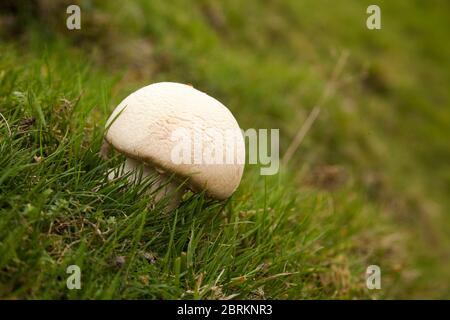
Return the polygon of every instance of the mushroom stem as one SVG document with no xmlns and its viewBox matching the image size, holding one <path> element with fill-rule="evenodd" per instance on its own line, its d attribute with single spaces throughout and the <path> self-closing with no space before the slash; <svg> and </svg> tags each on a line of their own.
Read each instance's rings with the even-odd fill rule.
<svg viewBox="0 0 450 320">
<path fill-rule="evenodd" d="M 123 166 L 123 170 L 111 172 L 109 175 L 110 180 L 132 172 L 127 179 L 132 183 L 139 184 L 141 181 L 150 176 L 154 176 L 155 180 L 146 192 L 152 195 L 155 204 L 167 198 L 166 212 L 172 212 L 179 204 L 185 191 L 185 188 L 181 186 L 174 180 L 150 166 L 144 163 L 127 157 Z"/>
</svg>

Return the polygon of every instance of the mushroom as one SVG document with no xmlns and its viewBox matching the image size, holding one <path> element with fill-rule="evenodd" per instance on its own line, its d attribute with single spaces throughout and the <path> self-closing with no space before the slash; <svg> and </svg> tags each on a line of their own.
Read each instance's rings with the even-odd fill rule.
<svg viewBox="0 0 450 320">
<path fill-rule="evenodd" d="M 160 82 L 144 87 L 129 95 L 118 105 L 109 118 L 106 124 L 105 142 L 127 157 L 122 170 L 110 173 L 109 177 L 114 178 L 130 172 L 128 180 L 138 184 L 141 176 L 155 175 L 156 179 L 149 190 L 154 196 L 154 202 L 158 202 L 165 196 L 169 201 L 167 209 L 171 210 L 177 207 L 185 190 L 184 185 L 194 192 L 205 191 L 206 195 L 212 198 L 222 200 L 230 197 L 239 185 L 244 170 L 245 150 L 244 138 L 237 122 L 230 111 L 219 101 L 189 85 L 170 82 Z M 103 146 L 101 152 L 106 152 Z M 183 186 L 182 181 L 186 182 Z"/>
</svg>

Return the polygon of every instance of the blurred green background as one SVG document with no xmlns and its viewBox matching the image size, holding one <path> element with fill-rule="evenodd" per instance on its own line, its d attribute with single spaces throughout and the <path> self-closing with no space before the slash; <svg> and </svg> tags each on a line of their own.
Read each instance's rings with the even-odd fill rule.
<svg viewBox="0 0 450 320">
<path fill-rule="evenodd" d="M 286 204 L 293 216 L 286 218 L 286 225 L 268 241 L 276 242 L 304 219 L 312 221 L 282 246 L 292 246 L 303 258 L 289 256 L 276 271 L 269 271 L 253 284 L 237 289 L 234 278 L 246 272 L 247 260 L 231 271 L 227 282 L 218 281 L 223 297 L 209 290 L 193 298 L 410 298 L 450 298 L 450 45 L 448 38 L 450 5 L 449 1 L 324 1 L 318 0 L 200 1 L 99 1 L 3 0 L 0 4 L 0 111 L 12 129 L 30 119 L 53 130 L 55 140 L 62 139 L 64 132 L 84 132 L 78 143 L 83 152 L 95 154 L 100 139 L 91 132 L 99 132 L 111 110 L 129 93 L 147 84 L 160 81 L 188 83 L 220 100 L 232 111 L 242 128 L 280 128 L 281 156 L 286 151 L 314 107 L 320 106 L 320 113 L 290 161 L 282 166 L 279 176 L 265 179 L 251 166 L 247 166 L 242 185 L 234 197 L 231 212 L 250 213 L 266 207 L 265 201 Z M 168 298 L 191 297 L 183 293 L 195 291 L 195 284 L 211 262 L 208 258 L 192 268 L 193 276 L 174 283 L 172 277 L 179 269 L 176 262 L 185 250 L 182 245 L 162 260 L 175 265 L 168 270 L 158 266 L 149 271 L 131 262 L 123 278 L 106 277 L 84 294 L 61 293 L 52 285 L 63 266 L 58 257 L 70 260 L 71 249 L 84 256 L 100 247 L 80 250 L 77 245 L 50 249 L 36 233 L 33 237 L 28 229 L 14 232 L 23 221 L 15 220 L 31 197 L 31 189 L 10 180 L 11 172 L 20 176 L 24 171 L 14 170 L 14 159 L 7 160 L 6 154 L 22 138 L 6 142 L 7 128 L 4 121 L 0 121 L 3 142 L 0 209 L 0 251 L 0 298 L 52 298 L 75 297 Z M 365 288 L 364 271 L 369 264 L 381 265 L 383 290 L 370 291 Z M 81 30 L 66 30 L 66 7 L 74 2 L 81 6 Z M 372 3 L 381 7 L 381 30 L 368 30 L 366 9 Z M 53 271 L 49 279 L 38 277 L 30 264 L 44 256 L 53 261 L 46 268 Z M 76 118 L 58 114 L 62 99 L 80 104 Z M 54 170 L 60 173 L 72 166 L 89 162 L 77 148 L 73 162 Z M 319 231 L 310 248 L 295 243 L 312 230 Z M 47 232 L 42 226 L 53 222 L 39 217 L 28 226 L 40 234 Z M 237 244 L 242 257 L 260 243 L 255 240 Z M 269 277 L 284 273 L 300 273 L 296 277 L 276 281 Z M 54 203 L 44 199 L 38 212 L 47 212 Z M 150 285 L 140 278 L 149 272 L 155 280 Z M 66 199 L 72 187 L 61 187 L 61 199 Z M 63 233 L 50 240 L 71 243 Z M 162 242 L 152 250 L 163 256 L 165 246 Z M 91 273 L 97 277 L 108 268 L 100 266 Z M 269 201 L 265 189 L 277 186 Z M 19 92 L 29 98 L 22 106 Z M 105 288 L 112 278 L 120 284 Z M 267 249 L 267 260 L 278 251 Z M 35 136 L 34 147 L 45 145 Z M 211 284 L 220 273 L 211 271 Z M 44 169 L 39 176 L 50 183 Z M 2 214 L 12 219 L 2 224 Z M 206 251 L 211 243 L 201 240 Z M 41 107 L 36 109 L 30 99 L 34 99 Z"/>
</svg>

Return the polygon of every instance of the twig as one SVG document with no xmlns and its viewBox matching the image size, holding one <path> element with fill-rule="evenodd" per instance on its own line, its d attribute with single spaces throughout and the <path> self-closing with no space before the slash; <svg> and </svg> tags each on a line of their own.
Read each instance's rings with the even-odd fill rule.
<svg viewBox="0 0 450 320">
<path fill-rule="evenodd" d="M 282 164 L 287 165 L 290 160 L 301 144 L 309 131 L 316 120 L 323 106 L 334 92 L 338 79 L 345 65 L 349 55 L 348 51 L 345 50 L 341 53 L 337 62 L 334 68 L 330 78 L 326 85 L 318 102 L 309 114 L 306 120 L 300 128 L 288 148 L 282 159 Z"/>
</svg>

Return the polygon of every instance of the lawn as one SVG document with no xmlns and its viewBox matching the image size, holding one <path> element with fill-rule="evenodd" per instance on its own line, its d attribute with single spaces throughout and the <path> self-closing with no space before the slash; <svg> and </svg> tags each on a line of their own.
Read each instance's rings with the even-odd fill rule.
<svg viewBox="0 0 450 320">
<path fill-rule="evenodd" d="M 325 1 L 229 1 L 223 2 L 178 0 L 174 1 L 18 1 L 8 0 L 0 5 L 0 299 L 329 299 L 450 298 L 450 85 L 449 3 L 445 1 L 376 1 L 382 12 L 382 30 L 368 30 L 365 25 L 368 1 L 344 1 L 337 6 Z M 106 161 L 99 156 L 106 120 L 120 101 L 136 89 L 161 80 L 188 83 L 223 102 L 231 110 L 242 128 L 280 128 L 280 154 L 283 159 L 278 175 L 262 176 L 258 165 L 246 165 L 242 183 L 234 195 L 226 201 L 209 200 L 204 194 L 187 193 L 177 210 L 167 213 L 163 202 L 150 206 L 146 188 L 153 183 L 151 178 L 140 185 L 130 185 L 125 178 L 109 181 L 106 173 L 124 159 L 118 154 Z M 66 5 L 78 2 L 82 13 L 82 30 L 66 30 Z M 382 289 L 370 291 L 366 286 L 366 268 L 378 264 L 382 275 Z M 66 268 L 73 264 L 81 267 L 81 290 L 68 290 Z M 292 147 L 314 109 L 319 112 L 297 147 Z"/>
</svg>

